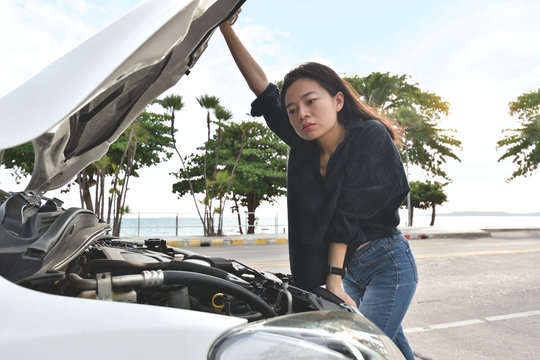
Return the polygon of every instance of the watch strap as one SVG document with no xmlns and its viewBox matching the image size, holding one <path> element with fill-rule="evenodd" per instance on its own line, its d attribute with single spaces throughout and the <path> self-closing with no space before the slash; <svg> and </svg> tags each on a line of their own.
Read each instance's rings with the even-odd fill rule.
<svg viewBox="0 0 540 360">
<path fill-rule="evenodd" d="M 328 266 L 328 268 L 327 273 L 330 274 L 340 275 L 343 278 L 346 274 L 346 268 L 341 268 L 330 266 Z"/>
</svg>

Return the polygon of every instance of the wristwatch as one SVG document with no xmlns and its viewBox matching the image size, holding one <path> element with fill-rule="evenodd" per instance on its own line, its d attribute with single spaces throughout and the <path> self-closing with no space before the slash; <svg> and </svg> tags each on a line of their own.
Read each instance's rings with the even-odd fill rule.
<svg viewBox="0 0 540 360">
<path fill-rule="evenodd" d="M 327 273 L 330 274 L 340 275 L 343 279 L 345 277 L 346 273 L 346 268 L 341 268 L 329 266 L 328 267 Z"/>
</svg>

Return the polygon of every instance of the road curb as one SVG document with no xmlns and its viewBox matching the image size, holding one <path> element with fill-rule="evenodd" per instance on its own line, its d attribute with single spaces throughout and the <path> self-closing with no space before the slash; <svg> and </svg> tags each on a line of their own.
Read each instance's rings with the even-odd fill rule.
<svg viewBox="0 0 540 360">
<path fill-rule="evenodd" d="M 420 233 L 409 233 L 403 232 L 403 235 L 408 239 L 425 239 L 458 238 L 480 238 L 491 237 L 491 232 L 487 230 L 480 230 L 476 231 L 472 231 L 454 232 L 450 231 L 444 232 Z"/>
<path fill-rule="evenodd" d="M 241 237 L 235 236 L 229 238 L 225 237 L 213 238 L 199 237 L 201 238 L 190 238 L 172 239 L 166 240 L 167 245 L 177 247 L 205 247 L 228 246 L 255 245 L 284 244 L 288 244 L 288 238 L 285 236 L 273 237 L 275 236 L 249 236 Z M 472 238 L 491 237 L 490 231 L 480 230 L 478 231 L 456 232 L 408 233 L 403 231 L 404 238 L 419 240 L 443 238 Z"/>
<path fill-rule="evenodd" d="M 287 237 L 279 236 L 281 237 L 253 237 L 241 238 L 237 237 L 225 238 L 212 238 L 198 239 L 188 238 L 182 239 L 166 240 L 167 245 L 178 247 L 193 247 L 226 246 L 253 245 L 282 244 L 287 244 L 288 240 Z"/>
<path fill-rule="evenodd" d="M 165 239 L 168 246 L 183 247 L 203 247 L 253 245 L 288 244 L 288 234 L 272 235 L 261 234 L 257 235 L 249 234 L 247 235 L 238 235 L 219 237 L 189 236 L 171 239 Z M 491 232 L 518 231 L 540 231 L 540 228 L 502 228 L 498 229 L 494 228 L 458 230 L 448 229 L 432 229 L 425 227 L 414 229 L 400 228 L 400 230 L 407 239 L 423 240 L 428 239 L 435 239 L 454 238 L 469 239 L 491 237 Z"/>
<path fill-rule="evenodd" d="M 428 237 L 428 235 L 424 234 L 403 234 L 406 239 L 427 239 Z"/>
<path fill-rule="evenodd" d="M 491 232 L 505 232 L 524 231 L 540 231 L 540 228 L 534 227 L 530 227 L 526 228 L 485 228 L 481 229 L 484 231 Z"/>
</svg>

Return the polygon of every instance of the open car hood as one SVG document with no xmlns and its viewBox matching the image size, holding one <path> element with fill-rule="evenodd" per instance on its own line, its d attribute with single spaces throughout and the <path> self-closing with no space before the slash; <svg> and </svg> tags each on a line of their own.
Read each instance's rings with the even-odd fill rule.
<svg viewBox="0 0 540 360">
<path fill-rule="evenodd" d="M 181 76 L 189 72 L 206 47 L 210 37 L 218 25 L 238 9 L 246 0 L 149 0 L 50 65 L 17 89 L 0 99 L 0 120 L 2 127 L 0 134 L 0 151 L 32 140 L 35 152 L 35 162 L 32 177 L 26 189 L 41 193 L 64 186 L 81 170 L 104 155 L 110 146 L 136 118 L 149 102 L 178 82 Z"/>
</svg>

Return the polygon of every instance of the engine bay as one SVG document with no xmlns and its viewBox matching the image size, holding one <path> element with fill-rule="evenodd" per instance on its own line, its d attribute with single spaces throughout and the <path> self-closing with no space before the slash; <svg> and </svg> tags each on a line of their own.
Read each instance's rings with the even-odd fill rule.
<svg viewBox="0 0 540 360">
<path fill-rule="evenodd" d="M 41 206 L 41 197 L 35 194 L 17 193 L 4 200 L 0 207 L 0 257 L 3 264 L 0 268 L 0 275 L 22 286 L 46 293 L 72 297 L 170 307 L 238 317 L 252 321 L 265 319 L 280 315 L 317 310 L 342 310 L 354 312 L 337 297 L 322 287 L 309 291 L 294 286 L 290 274 L 272 273 L 252 268 L 235 260 L 201 255 L 182 248 L 168 246 L 164 239 L 135 240 L 118 238 L 108 235 L 109 228 L 107 224 L 100 222 L 94 214 L 84 209 L 63 209 L 60 200 L 49 199 Z"/>
</svg>

